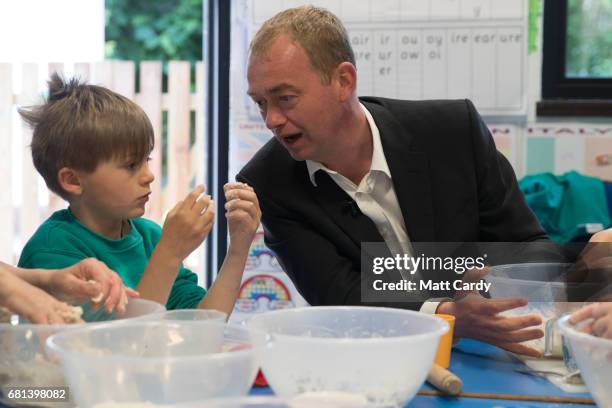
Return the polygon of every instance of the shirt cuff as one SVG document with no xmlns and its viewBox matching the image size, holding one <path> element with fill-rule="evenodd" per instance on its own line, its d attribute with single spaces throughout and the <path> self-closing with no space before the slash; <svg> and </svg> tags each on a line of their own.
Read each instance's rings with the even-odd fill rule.
<svg viewBox="0 0 612 408">
<path fill-rule="evenodd" d="M 431 298 L 429 299 L 423 303 L 419 311 L 424 313 L 431 314 L 435 314 L 440 303 L 446 301 L 451 301 L 454 299 L 450 298 Z"/>
</svg>

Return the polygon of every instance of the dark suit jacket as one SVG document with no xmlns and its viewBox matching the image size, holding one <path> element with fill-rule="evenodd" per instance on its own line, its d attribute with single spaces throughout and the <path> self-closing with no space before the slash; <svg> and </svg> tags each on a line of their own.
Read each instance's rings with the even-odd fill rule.
<svg viewBox="0 0 612 408">
<path fill-rule="evenodd" d="M 496 149 L 490 133 L 469 100 L 405 101 L 369 97 L 360 99 L 372 115 L 379 129 L 384 153 L 389 167 L 410 242 L 466 242 L 489 241 L 519 242 L 545 239 L 546 235 L 534 215 L 526 205 L 510 164 Z M 316 173 L 317 187 L 311 184 L 305 162 L 294 161 L 281 144 L 272 138 L 238 174 L 237 179 L 251 185 L 257 193 L 262 210 L 266 244 L 273 251 L 303 297 L 312 305 L 361 304 L 360 247 L 361 242 L 384 242 L 373 222 L 366 216 L 355 217 L 345 204 L 352 199 L 323 171 Z"/>
</svg>

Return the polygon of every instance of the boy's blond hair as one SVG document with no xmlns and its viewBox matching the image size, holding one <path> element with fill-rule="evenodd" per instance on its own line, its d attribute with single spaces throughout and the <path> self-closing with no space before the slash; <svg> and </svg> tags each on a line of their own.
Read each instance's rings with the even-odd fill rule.
<svg viewBox="0 0 612 408">
<path fill-rule="evenodd" d="M 104 87 L 82 83 L 76 78 L 65 80 L 55 72 L 48 82 L 48 97 L 42 105 L 19 109 L 20 116 L 33 128 L 33 133 L 31 146 L 33 162 L 37 170 L 43 177 L 49 189 L 67 200 L 69 195 L 61 186 L 58 179 L 58 173 L 61 168 L 68 167 L 92 173 L 101 162 L 116 159 L 125 159 L 140 163 L 149 155 L 154 145 L 154 133 L 150 122 L 143 110 L 136 104 L 128 99 Z"/>
<path fill-rule="evenodd" d="M 324 83 L 328 83 L 335 68 L 342 62 L 349 62 L 355 65 L 355 58 L 352 50 L 347 32 L 341 21 L 332 13 L 323 8 L 311 6 L 304 6 L 285 10 L 277 14 L 265 22 L 255 35 L 251 42 L 249 50 L 251 56 L 259 57 L 264 56 L 276 39 L 282 35 L 286 35 L 303 48 L 314 70 L 320 74 Z"/>
</svg>

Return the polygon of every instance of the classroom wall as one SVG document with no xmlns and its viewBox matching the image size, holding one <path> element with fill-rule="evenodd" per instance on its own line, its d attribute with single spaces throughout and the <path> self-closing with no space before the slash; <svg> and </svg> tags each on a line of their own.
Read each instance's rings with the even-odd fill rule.
<svg viewBox="0 0 612 408">
<path fill-rule="evenodd" d="M 538 24 L 537 47 L 536 51 L 528 56 L 528 108 L 527 123 L 521 127 L 521 135 L 517 138 L 520 160 L 516 170 L 518 176 L 543 172 L 549 172 L 560 174 L 573 170 L 589 175 L 612 181 L 612 165 L 605 163 L 605 155 L 612 157 L 612 118 L 608 117 L 589 118 L 579 117 L 537 117 L 535 113 L 536 104 L 541 98 L 541 83 L 543 24 L 541 12 L 538 17 Z"/>
</svg>

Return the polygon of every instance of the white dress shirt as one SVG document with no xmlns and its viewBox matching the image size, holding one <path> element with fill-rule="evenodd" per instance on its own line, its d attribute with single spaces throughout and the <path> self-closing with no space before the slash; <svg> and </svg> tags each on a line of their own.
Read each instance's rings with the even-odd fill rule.
<svg viewBox="0 0 612 408">
<path fill-rule="evenodd" d="M 383 150 L 379 131 L 369 111 L 361 104 L 371 131 L 373 144 L 372 160 L 370 169 L 357 185 L 341 174 L 328 168 L 320 162 L 305 160 L 311 182 L 316 186 L 315 173 L 320 170 L 327 172 L 337 185 L 345 191 L 357 204 L 361 212 L 372 220 L 393 255 L 404 253 L 413 256 L 413 249 L 407 234 L 404 221 L 392 181 L 392 177 Z M 421 308 L 421 312 L 434 313 L 440 301 L 426 301 Z"/>
</svg>

